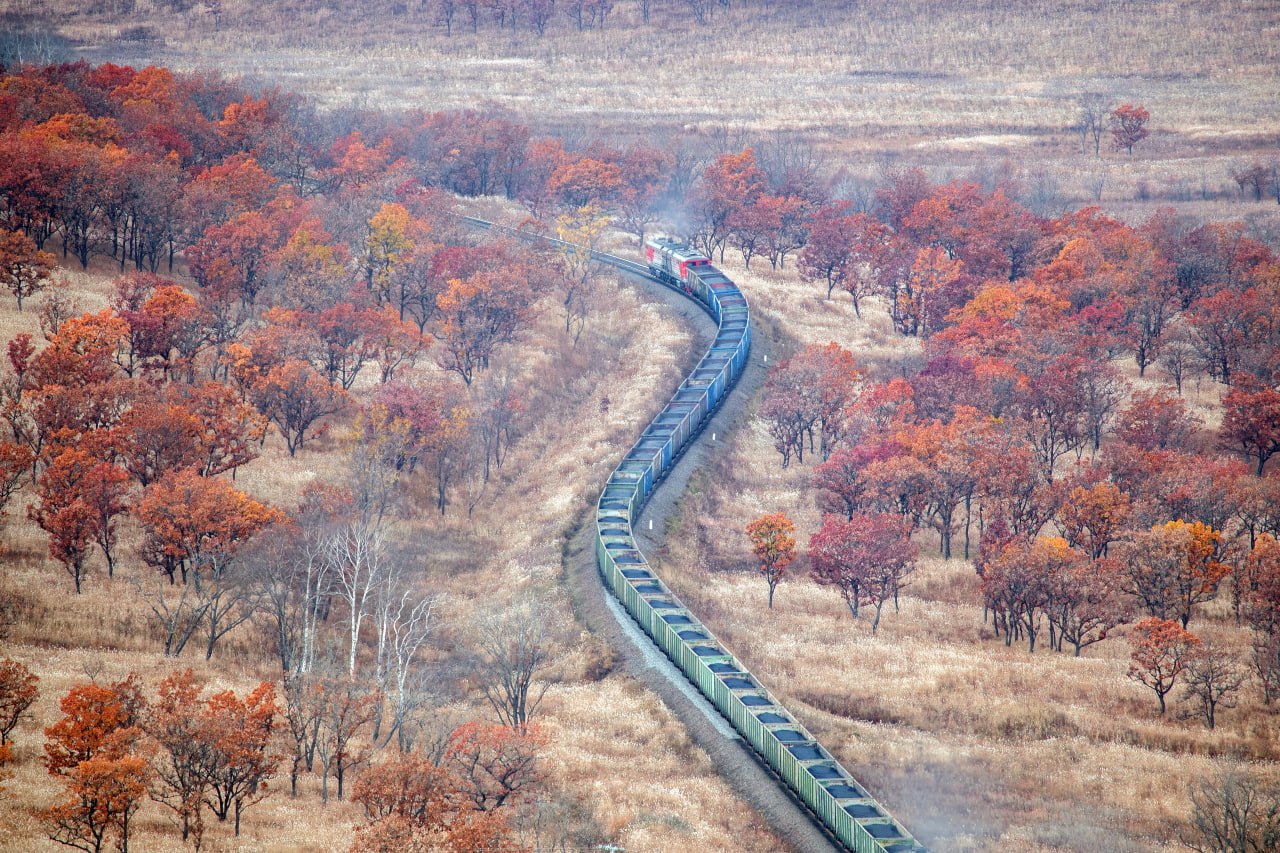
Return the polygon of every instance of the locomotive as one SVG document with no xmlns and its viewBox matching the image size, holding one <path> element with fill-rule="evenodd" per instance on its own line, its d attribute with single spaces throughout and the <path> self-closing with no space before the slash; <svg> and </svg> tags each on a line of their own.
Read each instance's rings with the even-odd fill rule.
<svg viewBox="0 0 1280 853">
<path fill-rule="evenodd" d="M 645 241 L 644 253 L 651 275 L 668 284 L 680 283 L 687 286 L 690 271 L 697 271 L 698 267 L 710 265 L 711 261 L 702 253 L 676 240 L 662 236 L 655 236 Z"/>
</svg>

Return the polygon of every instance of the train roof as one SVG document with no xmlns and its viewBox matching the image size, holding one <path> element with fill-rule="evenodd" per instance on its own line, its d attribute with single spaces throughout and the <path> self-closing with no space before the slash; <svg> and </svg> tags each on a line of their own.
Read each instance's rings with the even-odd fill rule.
<svg viewBox="0 0 1280 853">
<path fill-rule="evenodd" d="M 677 257 L 684 259 L 696 258 L 709 260 L 704 253 L 676 239 L 663 236 L 658 236 L 645 241 L 650 245 L 667 250 Z"/>
</svg>

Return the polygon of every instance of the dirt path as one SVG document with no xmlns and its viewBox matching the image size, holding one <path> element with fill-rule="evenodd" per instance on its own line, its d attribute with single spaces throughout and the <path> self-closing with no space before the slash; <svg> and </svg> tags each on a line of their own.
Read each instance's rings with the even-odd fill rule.
<svg viewBox="0 0 1280 853">
<path fill-rule="evenodd" d="M 565 563 L 570 595 L 579 619 L 618 653 L 622 668 L 656 694 L 685 726 L 692 740 L 709 755 L 719 773 L 796 853 L 840 853 L 843 849 L 820 828 L 801 804 L 676 667 L 658 650 L 602 585 L 595 562 L 593 531 L 594 503 L 572 539 Z M 643 551 L 653 554 L 669 519 L 675 514 L 691 474 L 725 446 L 722 440 L 712 441 L 713 433 L 719 438 L 738 423 L 748 400 L 765 379 L 764 358 L 772 352 L 772 342 L 754 322 L 751 362 L 734 389 L 697 438 L 654 492 L 634 530 Z M 645 290 L 693 325 L 697 339 L 694 364 L 712 341 L 716 327 L 709 317 L 684 297 L 651 283 Z M 636 424 L 636 435 L 645 425 Z"/>
</svg>

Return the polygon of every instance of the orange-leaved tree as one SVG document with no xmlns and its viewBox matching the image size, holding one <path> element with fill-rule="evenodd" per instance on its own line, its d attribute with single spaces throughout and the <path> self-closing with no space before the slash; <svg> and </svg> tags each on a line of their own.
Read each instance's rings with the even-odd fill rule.
<svg viewBox="0 0 1280 853">
<path fill-rule="evenodd" d="M 65 789 L 65 798 L 39 814 L 52 840 L 64 845 L 93 853 L 101 851 L 108 838 L 115 836 L 117 849 L 127 851 L 131 819 L 148 795 L 149 775 L 146 760 L 137 754 L 145 702 L 132 674 L 125 680 L 106 686 L 92 683 L 75 686 L 59 703 L 64 716 L 46 729 L 45 762 L 50 774 L 59 777 Z"/>
<path fill-rule="evenodd" d="M 461 725 L 450 734 L 446 748 L 444 764 L 458 777 L 461 792 L 478 812 L 493 811 L 527 798 L 543 779 L 538 763 L 539 754 L 548 742 L 547 734 L 534 723 L 519 729 L 504 725 L 472 721 Z"/>
<path fill-rule="evenodd" d="M 1149 134 L 1146 125 L 1150 119 L 1150 112 L 1141 105 L 1125 103 L 1115 109 L 1111 114 L 1111 130 L 1116 148 L 1124 148 L 1131 156 L 1134 145 L 1146 138 Z"/>
<path fill-rule="evenodd" d="M 1154 525 L 1150 530 L 1133 534 L 1119 546 L 1119 558 L 1123 564 L 1125 589 L 1139 599 L 1152 616 L 1163 618 L 1177 617 L 1186 628 L 1194 605 L 1214 599 L 1220 584 L 1230 573 L 1230 567 L 1221 560 L 1222 537 L 1219 532 L 1201 522 L 1188 523 L 1180 520 Z"/>
<path fill-rule="evenodd" d="M 1174 687 L 1200 645 L 1200 639 L 1183 628 L 1175 621 L 1150 616 L 1136 625 L 1130 639 L 1132 649 L 1128 677 L 1152 689 L 1158 698 L 1160 713 L 1164 715 L 1166 708 L 1166 696 Z"/>
<path fill-rule="evenodd" d="M 155 785 L 152 794 L 155 800 L 174 811 L 179 821 L 183 842 L 191 840 L 198 850 L 203 836 L 202 805 L 208 782 L 208 769 L 213 761 L 208 742 L 203 737 L 198 705 L 201 688 L 190 669 L 171 673 L 159 685 L 157 698 L 148 709 L 144 725 L 146 732 L 160 748 L 152 757 Z"/>
<path fill-rule="evenodd" d="M 766 580 L 769 590 L 769 606 L 771 610 L 776 587 L 785 575 L 787 568 L 797 555 L 794 523 L 782 512 L 764 515 L 747 525 L 746 533 L 751 543 L 753 553 L 760 562 L 759 570 Z"/>
<path fill-rule="evenodd" d="M 0 523 L 4 521 L 6 505 L 31 471 L 31 467 L 36 455 L 29 447 L 8 441 L 0 441 Z"/>
<path fill-rule="evenodd" d="M 250 397 L 260 412 L 276 426 L 284 440 L 291 456 L 295 455 L 307 439 L 315 435 L 312 429 L 321 418 L 339 411 L 345 406 L 348 398 L 346 392 L 334 386 L 304 361 L 291 360 L 272 368 L 254 381 L 250 389 Z"/>
<path fill-rule="evenodd" d="M 448 769 L 436 765 L 417 752 L 402 753 L 360 778 L 354 787 L 353 799 L 362 805 L 370 823 L 357 829 L 351 853 L 398 853 L 405 850 L 430 849 L 446 853 L 479 850 L 523 851 L 515 839 L 505 816 L 501 811 L 476 809 L 461 787 L 462 780 Z"/>
<path fill-rule="evenodd" d="M 39 250 L 33 240 L 21 232 L 0 230 L 0 280 L 16 296 L 18 309 L 22 311 L 24 298 L 30 297 L 45 287 L 56 264 L 56 258 L 52 253 Z"/>
<path fill-rule="evenodd" d="M 164 571 L 172 581 L 179 570 L 185 583 L 189 571 L 205 571 L 215 563 L 230 559 L 241 544 L 269 525 L 282 521 L 285 516 L 277 510 L 250 498 L 223 480 L 200 477 L 192 468 L 168 474 L 145 491 L 135 511 L 145 534 L 144 552 L 146 561 Z"/>
<path fill-rule="evenodd" d="M 202 736 L 208 745 L 212 759 L 207 775 L 206 801 L 220 822 L 225 820 L 234 808 L 235 835 L 240 835 L 242 810 L 264 798 L 269 793 L 268 780 L 274 775 L 283 756 L 271 749 L 278 711 L 274 684 L 263 682 L 241 700 L 230 690 L 215 694 L 208 699 L 201 710 Z"/>
<path fill-rule="evenodd" d="M 0 747 L 10 743 L 10 736 L 27 710 L 39 696 L 38 679 L 24 664 L 9 658 L 0 660 Z"/>
</svg>

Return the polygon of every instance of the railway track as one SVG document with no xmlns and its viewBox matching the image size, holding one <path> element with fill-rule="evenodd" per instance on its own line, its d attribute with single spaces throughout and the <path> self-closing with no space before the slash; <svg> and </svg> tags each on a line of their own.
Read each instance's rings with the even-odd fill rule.
<svg viewBox="0 0 1280 853">
<path fill-rule="evenodd" d="M 701 360 L 615 469 L 598 500 L 591 537 L 596 566 L 605 586 L 633 621 L 721 717 L 731 725 L 748 752 L 822 835 L 794 839 L 804 850 L 839 849 L 865 853 L 924 853 L 924 849 L 822 746 L 678 598 L 653 571 L 639 546 L 636 526 L 647 503 L 705 429 L 749 365 L 751 341 L 749 309 L 745 298 L 733 282 L 713 266 L 699 266 L 684 285 L 655 276 L 646 264 L 595 251 L 594 259 L 686 297 L 716 321 L 716 334 Z M 520 239 L 546 241 L 574 252 L 575 246 L 556 239 L 514 231 L 476 218 L 462 217 L 473 227 L 504 231 Z M 764 811 L 771 823 L 790 839 L 795 824 Z M 706 706 L 689 700 L 706 718 L 713 719 Z"/>
</svg>

